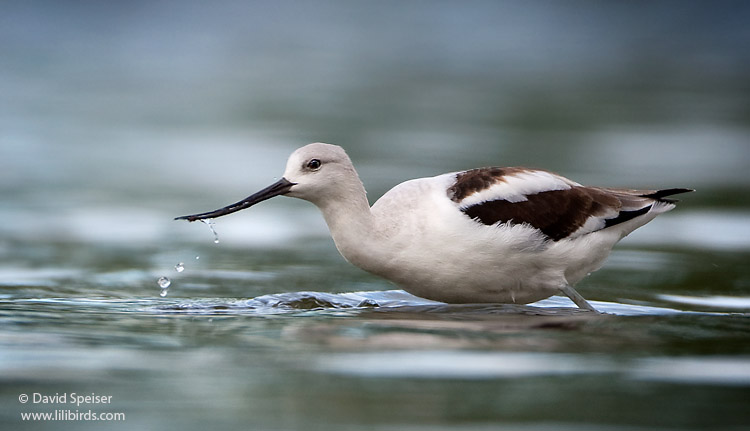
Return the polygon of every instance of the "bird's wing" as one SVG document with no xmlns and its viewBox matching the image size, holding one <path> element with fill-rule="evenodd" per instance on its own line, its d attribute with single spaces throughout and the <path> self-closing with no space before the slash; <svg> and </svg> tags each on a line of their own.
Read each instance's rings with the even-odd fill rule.
<svg viewBox="0 0 750 431">
<path fill-rule="evenodd" d="M 575 237 L 610 227 L 627 221 L 649 212 L 657 202 L 671 207 L 672 201 L 663 197 L 688 191 L 688 189 L 646 190 L 612 189 L 583 186 L 561 176 L 547 171 L 523 168 L 481 168 L 457 173 L 455 182 L 448 190 L 448 196 L 464 214 L 482 224 L 491 225 L 500 223 L 525 224 L 537 229 L 552 241 Z"/>
</svg>

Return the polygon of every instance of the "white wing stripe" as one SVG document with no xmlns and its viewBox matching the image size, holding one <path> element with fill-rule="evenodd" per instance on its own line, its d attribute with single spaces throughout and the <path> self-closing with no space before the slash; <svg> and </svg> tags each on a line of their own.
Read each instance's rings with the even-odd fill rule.
<svg viewBox="0 0 750 431">
<path fill-rule="evenodd" d="M 484 202 L 498 200 L 504 200 L 513 203 L 527 201 L 527 196 L 547 191 L 564 190 L 570 189 L 573 186 L 581 186 L 579 184 L 548 172 L 544 171 L 540 171 L 530 170 L 509 175 L 505 175 L 494 184 L 488 188 L 476 192 L 464 198 L 459 204 L 461 208 L 466 208 Z"/>
</svg>

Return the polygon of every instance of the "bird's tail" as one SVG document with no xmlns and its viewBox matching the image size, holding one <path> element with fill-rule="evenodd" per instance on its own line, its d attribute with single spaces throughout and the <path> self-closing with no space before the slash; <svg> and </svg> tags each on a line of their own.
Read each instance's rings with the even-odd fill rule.
<svg viewBox="0 0 750 431">
<path fill-rule="evenodd" d="M 694 189 L 684 188 L 671 188 L 669 189 L 665 189 L 645 192 L 638 196 L 653 199 L 660 202 L 669 203 L 675 203 L 679 201 L 675 199 L 667 199 L 664 197 L 695 191 Z"/>
<path fill-rule="evenodd" d="M 652 190 L 620 189 L 606 189 L 611 193 L 615 195 L 621 202 L 620 214 L 615 218 L 608 220 L 607 227 L 624 222 L 650 212 L 656 214 L 665 212 L 674 208 L 677 200 L 666 197 L 673 195 L 695 191 L 687 188 L 670 188 L 672 189 Z"/>
</svg>

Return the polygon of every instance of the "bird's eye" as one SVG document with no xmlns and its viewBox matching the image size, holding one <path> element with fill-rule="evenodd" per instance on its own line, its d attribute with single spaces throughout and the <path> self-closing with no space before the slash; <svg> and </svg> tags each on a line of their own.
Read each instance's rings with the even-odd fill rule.
<svg viewBox="0 0 750 431">
<path fill-rule="evenodd" d="M 311 159 L 306 165 L 308 169 L 312 170 L 316 170 L 320 168 L 322 163 L 321 162 L 319 159 Z"/>
</svg>

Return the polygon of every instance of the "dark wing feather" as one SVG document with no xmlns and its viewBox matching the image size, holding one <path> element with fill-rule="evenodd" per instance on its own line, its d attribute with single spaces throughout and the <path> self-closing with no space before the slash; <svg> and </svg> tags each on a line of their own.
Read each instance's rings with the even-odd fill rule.
<svg viewBox="0 0 750 431">
<path fill-rule="evenodd" d="M 580 229 L 591 216 L 598 217 L 603 217 L 609 214 L 620 214 L 621 202 L 614 196 L 600 189 L 583 187 L 576 187 L 566 190 L 558 190 L 542 192 L 527 196 L 527 201 L 511 202 L 504 200 L 494 200 L 484 202 L 461 209 L 466 215 L 484 224 L 491 225 L 498 223 L 527 224 L 538 229 L 546 236 L 555 241 L 565 238 Z"/>
<path fill-rule="evenodd" d="M 677 201 L 664 197 L 692 191 L 691 189 L 678 188 L 658 190 L 641 190 L 585 187 L 550 172 L 524 168 L 480 168 L 457 174 L 455 183 L 448 189 L 448 195 L 468 217 L 487 225 L 493 225 L 499 223 L 526 224 L 539 230 L 550 239 L 555 241 L 588 233 L 618 225 L 648 213 L 655 203 L 672 204 Z M 474 196 L 486 194 L 496 186 L 504 183 L 508 186 L 505 192 L 497 190 L 495 194 L 488 194 L 483 201 L 467 204 Z M 518 183 L 520 178 L 528 178 L 528 183 L 523 179 Z M 508 185 L 509 181 L 515 182 L 514 186 Z"/>
</svg>

